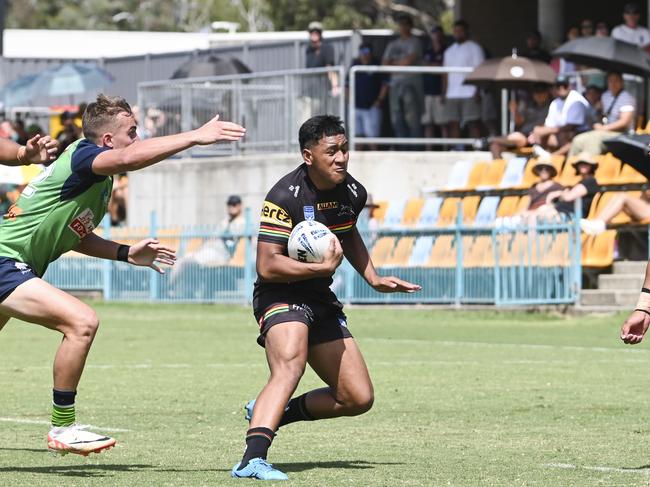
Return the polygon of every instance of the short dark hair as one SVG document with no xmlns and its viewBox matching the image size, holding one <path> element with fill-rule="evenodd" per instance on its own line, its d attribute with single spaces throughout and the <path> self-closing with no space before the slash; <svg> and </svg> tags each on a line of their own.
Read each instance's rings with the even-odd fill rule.
<svg viewBox="0 0 650 487">
<path fill-rule="evenodd" d="M 612 70 L 607 72 L 606 78 L 609 78 L 609 76 L 616 76 L 622 79 L 623 79 L 623 75 L 620 71 Z"/>
<path fill-rule="evenodd" d="M 461 19 L 454 21 L 454 27 L 463 27 L 467 32 L 469 29 L 469 25 L 465 20 Z"/>
<path fill-rule="evenodd" d="M 395 19 L 398 24 L 403 22 L 408 24 L 412 28 L 414 24 L 413 19 L 409 14 L 405 13 L 401 13 L 396 16 L 396 19 Z"/>
<path fill-rule="evenodd" d="M 114 124 L 116 115 L 120 113 L 125 113 L 132 116 L 132 110 L 128 102 L 123 97 L 110 97 L 103 94 L 99 94 L 95 102 L 88 104 L 82 118 L 82 128 L 84 137 L 94 142 L 97 142 L 103 131 L 110 125 Z"/>
<path fill-rule="evenodd" d="M 319 115 L 311 118 L 302 124 L 299 130 L 299 140 L 300 150 L 308 149 L 317 144 L 324 137 L 338 135 L 345 135 L 345 129 L 342 120 L 338 117 L 333 115 Z"/>
</svg>

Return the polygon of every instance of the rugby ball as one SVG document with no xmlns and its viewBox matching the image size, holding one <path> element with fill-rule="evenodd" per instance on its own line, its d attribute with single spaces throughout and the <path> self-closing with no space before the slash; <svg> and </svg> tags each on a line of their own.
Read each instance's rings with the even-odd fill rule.
<svg viewBox="0 0 650 487">
<path fill-rule="evenodd" d="M 330 245 L 332 238 L 336 238 L 332 232 L 323 224 L 313 220 L 307 220 L 300 223 L 294 227 L 290 235 L 288 243 L 288 254 L 290 258 L 303 262 L 310 263 L 320 263 L 324 261 L 324 256 Z"/>
</svg>

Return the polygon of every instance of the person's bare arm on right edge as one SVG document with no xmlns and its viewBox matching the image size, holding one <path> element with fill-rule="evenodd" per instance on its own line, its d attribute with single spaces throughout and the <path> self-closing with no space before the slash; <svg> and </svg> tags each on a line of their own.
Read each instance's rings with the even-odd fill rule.
<svg viewBox="0 0 650 487">
<path fill-rule="evenodd" d="M 646 269 L 644 284 L 634 311 L 631 313 L 622 326 L 620 336 L 624 343 L 629 344 L 636 344 L 642 341 L 647 331 L 650 324 L 650 262 Z"/>
<path fill-rule="evenodd" d="M 236 123 L 219 120 L 219 114 L 198 129 L 177 134 L 136 141 L 124 148 L 104 151 L 95 158 L 92 165 L 92 172 L 99 175 L 112 175 L 144 168 L 166 159 L 175 154 L 196 145 L 207 145 L 222 141 L 236 141 L 245 135 L 245 129 Z"/>
</svg>

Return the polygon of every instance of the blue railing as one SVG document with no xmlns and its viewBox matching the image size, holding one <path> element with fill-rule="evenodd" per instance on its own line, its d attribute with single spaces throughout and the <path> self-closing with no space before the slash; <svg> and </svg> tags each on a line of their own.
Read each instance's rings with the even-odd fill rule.
<svg viewBox="0 0 650 487">
<path fill-rule="evenodd" d="M 464 224 L 460 210 L 456 224 L 450 227 L 380 229 L 372 232 L 362 227 L 361 232 L 382 275 L 391 274 L 422 285 L 422 291 L 414 294 L 380 294 L 371 289 L 346 261 L 334 276 L 333 288 L 341 300 L 350 303 L 437 303 L 444 304 L 481 303 L 501 306 L 575 303 L 579 297 L 581 274 L 581 241 L 578 220 L 539 224 L 534 227 L 481 227 Z M 137 301 L 250 303 L 255 277 L 255 226 L 248 212 L 245 230 L 236 235 L 225 233 L 217 227 L 158 228 L 154 214 L 148 229 L 126 228 L 111 229 L 107 222 L 100 231 L 104 237 L 130 244 L 150 236 L 178 250 L 178 263 L 163 276 L 150 269 L 113 261 L 105 261 L 76 254 L 66 254 L 50 266 L 44 278 L 63 290 L 100 292 L 106 300 Z"/>
</svg>

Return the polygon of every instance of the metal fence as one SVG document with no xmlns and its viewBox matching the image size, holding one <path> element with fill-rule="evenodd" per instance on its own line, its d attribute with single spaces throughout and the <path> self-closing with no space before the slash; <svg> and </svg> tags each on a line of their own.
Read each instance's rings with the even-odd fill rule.
<svg viewBox="0 0 650 487">
<path fill-rule="evenodd" d="M 436 303 L 440 304 L 483 303 L 501 306 L 518 305 L 575 303 L 579 296 L 581 273 L 581 243 L 579 227 L 575 222 L 540 224 L 535 227 L 498 228 L 465 226 L 461 215 L 456 226 L 443 228 L 363 230 L 362 234 L 379 266 L 380 274 L 392 274 L 422 285 L 422 291 L 414 294 L 378 294 L 346 263 L 341 266 L 334 277 L 333 289 L 342 301 L 349 303 Z M 150 269 L 113 261 L 105 261 L 76 254 L 67 254 L 51 265 L 44 278 L 64 290 L 100 292 L 106 300 L 180 302 L 250 303 L 255 277 L 255 229 L 249 214 L 245 231 L 238 235 L 224 233 L 216 227 L 172 228 L 157 228 L 155 217 L 148 229 L 112 229 L 105 224 L 102 235 L 129 244 L 151 235 L 179 250 L 177 264 L 164 275 L 159 275 Z"/>
<path fill-rule="evenodd" d="M 334 72 L 342 81 L 344 74 L 343 67 L 331 67 L 201 78 L 145 83 L 140 83 L 138 91 L 138 102 L 141 112 L 143 137 L 148 137 L 172 134 L 197 128 L 219 113 L 222 119 L 238 122 L 247 128 L 246 137 L 237 143 L 192 148 L 183 155 L 206 156 L 267 151 L 294 151 L 298 148 L 297 131 L 303 122 L 315 114 L 328 113 L 344 117 L 344 99 L 342 95 L 333 96 L 329 78 Z"/>
</svg>

